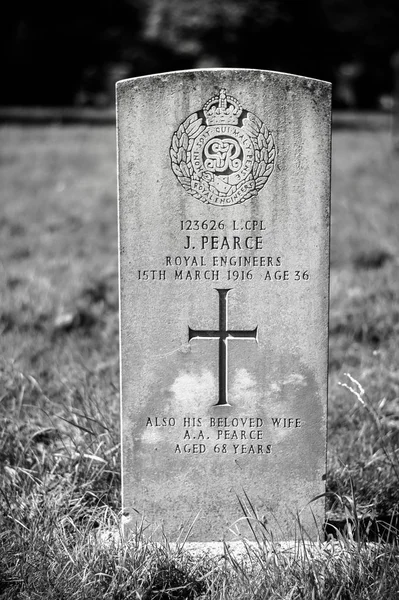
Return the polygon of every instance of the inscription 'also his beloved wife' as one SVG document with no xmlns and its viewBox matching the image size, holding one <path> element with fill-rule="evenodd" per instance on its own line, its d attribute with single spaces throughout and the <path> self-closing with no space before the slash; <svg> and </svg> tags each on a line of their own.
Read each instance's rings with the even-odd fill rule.
<svg viewBox="0 0 399 600">
<path fill-rule="evenodd" d="M 148 416 L 146 422 L 145 427 L 172 427 L 181 426 L 184 428 L 203 428 L 208 427 L 212 430 L 225 431 L 235 430 L 239 428 L 248 428 L 243 431 L 259 430 L 267 425 L 266 419 L 259 417 L 183 417 L 181 420 L 174 417 Z M 292 417 L 273 417 L 269 417 L 274 427 L 289 428 L 301 428 L 301 419 Z M 248 439 L 255 439 L 252 435 Z"/>
</svg>

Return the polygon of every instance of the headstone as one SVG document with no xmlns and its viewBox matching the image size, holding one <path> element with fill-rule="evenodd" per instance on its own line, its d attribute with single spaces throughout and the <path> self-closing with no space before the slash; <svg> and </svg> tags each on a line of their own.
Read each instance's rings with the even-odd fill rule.
<svg viewBox="0 0 399 600">
<path fill-rule="evenodd" d="M 120 81 L 117 85 L 119 180 L 123 503 L 127 531 L 136 526 L 174 541 L 191 530 L 190 541 L 233 540 L 238 532 L 246 536 L 257 521 L 243 518 L 253 513 L 275 540 L 289 540 L 298 534 L 298 518 L 309 540 L 321 535 L 324 516 L 324 498 L 309 502 L 325 491 L 329 249 L 330 158 L 330 83 L 307 78 L 258 70 L 212 69 L 161 74 Z"/>
</svg>

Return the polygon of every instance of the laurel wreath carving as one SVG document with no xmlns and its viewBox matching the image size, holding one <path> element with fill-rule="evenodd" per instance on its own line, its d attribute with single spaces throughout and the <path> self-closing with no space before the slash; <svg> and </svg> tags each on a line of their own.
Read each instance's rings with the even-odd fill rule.
<svg viewBox="0 0 399 600">
<path fill-rule="evenodd" d="M 170 150 L 171 161 L 173 171 L 184 189 L 201 201 L 202 199 L 201 195 L 191 187 L 191 179 L 199 179 L 195 172 L 191 162 L 191 152 L 194 141 L 202 132 L 206 127 L 202 122 L 202 118 L 198 117 L 198 113 L 193 113 L 179 126 L 178 130 L 174 133 Z"/>
<path fill-rule="evenodd" d="M 259 191 L 263 188 L 273 171 L 276 153 L 275 143 L 272 134 L 257 116 L 248 111 L 247 115 L 243 120 L 243 127 L 251 137 L 254 145 L 255 153 L 255 159 L 252 172 L 255 183 L 256 190 Z"/>
<path fill-rule="evenodd" d="M 196 112 L 183 121 L 173 136 L 170 151 L 172 169 L 184 189 L 199 200 L 204 200 L 200 193 L 193 189 L 191 184 L 192 180 L 200 180 L 195 172 L 191 160 L 191 151 L 195 140 L 206 128 L 201 117 Z M 273 171 L 276 153 L 275 143 L 272 134 L 257 116 L 248 111 L 244 118 L 242 127 L 250 137 L 254 146 L 255 155 L 253 167 L 251 172 L 245 181 L 255 180 L 255 189 L 248 191 L 239 202 L 243 202 L 251 197 L 256 196 L 264 186 Z"/>
</svg>

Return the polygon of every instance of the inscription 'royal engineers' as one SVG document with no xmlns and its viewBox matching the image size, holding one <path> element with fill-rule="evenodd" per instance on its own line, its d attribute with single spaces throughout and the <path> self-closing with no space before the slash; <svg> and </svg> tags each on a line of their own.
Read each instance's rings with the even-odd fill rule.
<svg viewBox="0 0 399 600">
<path fill-rule="evenodd" d="M 242 108 L 239 102 L 232 95 L 227 95 L 225 89 L 221 89 L 219 95 L 211 98 L 202 108 L 185 119 L 173 135 L 170 151 L 172 169 L 183 188 L 193 196 L 205 203 L 221 206 L 226 206 L 241 203 L 256 195 L 264 186 L 273 171 L 276 153 L 275 143 L 272 134 L 255 114 Z"/>
</svg>

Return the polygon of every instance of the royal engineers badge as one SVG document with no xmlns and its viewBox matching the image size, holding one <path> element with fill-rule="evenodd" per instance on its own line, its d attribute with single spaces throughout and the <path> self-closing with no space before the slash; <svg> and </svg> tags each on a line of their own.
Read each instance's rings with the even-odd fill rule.
<svg viewBox="0 0 399 600">
<path fill-rule="evenodd" d="M 219 95 L 211 98 L 202 108 L 185 119 L 173 135 L 170 151 L 172 169 L 183 188 L 193 196 L 205 203 L 221 206 L 233 205 L 243 202 L 256 195 L 264 186 L 273 171 L 276 153 L 273 136 L 260 119 L 253 113 L 244 109 L 234 97 L 227 95 L 225 90 L 221 89 Z"/>
</svg>

